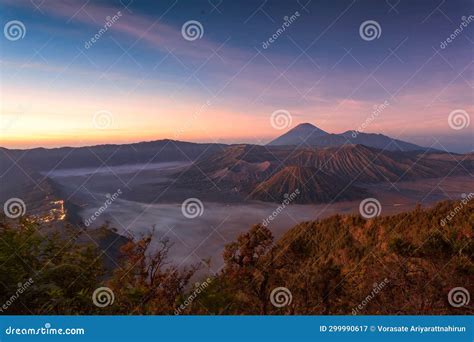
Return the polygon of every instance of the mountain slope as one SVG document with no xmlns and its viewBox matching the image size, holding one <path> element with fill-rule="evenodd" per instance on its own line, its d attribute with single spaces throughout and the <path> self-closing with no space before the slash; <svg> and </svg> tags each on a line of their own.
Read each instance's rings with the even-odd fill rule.
<svg viewBox="0 0 474 342">
<path fill-rule="evenodd" d="M 307 146 L 316 147 L 334 147 L 349 144 L 359 144 L 375 148 L 391 151 L 424 151 L 428 150 L 427 148 L 379 134 L 365 133 L 361 132 L 349 131 L 339 134 L 334 134 L 325 132 L 310 124 L 306 123 L 297 126 L 269 143 L 268 146 L 287 145 L 293 145 L 307 147 Z"/>
<path fill-rule="evenodd" d="M 301 149 L 297 150 L 288 157 L 287 163 L 317 167 L 329 173 L 335 174 L 344 179 L 352 180 L 356 180 L 360 182 L 375 182 L 404 180 L 433 177 L 438 177 L 449 173 L 452 168 L 456 167 L 456 163 L 452 160 L 427 159 L 423 154 L 415 152 L 405 152 L 383 151 L 361 145 L 345 145 L 341 147 L 333 147 L 321 149 Z"/>
<path fill-rule="evenodd" d="M 295 194 L 294 199 L 291 200 L 292 203 L 308 203 L 329 202 L 337 198 L 337 200 L 345 200 L 356 199 L 365 194 L 364 190 L 350 184 L 344 185 L 344 182 L 334 175 L 326 173 L 315 167 L 301 166 L 286 166 L 271 177 L 258 185 L 255 190 L 250 194 L 251 198 L 266 201 L 272 201 L 281 202 L 289 197 L 290 194 Z"/>
<path fill-rule="evenodd" d="M 174 186 L 186 189 L 187 195 L 195 189 L 200 189 L 199 196 L 207 197 L 213 192 L 224 202 L 232 195 L 239 196 L 241 200 L 250 199 L 277 202 L 281 202 L 285 194 L 290 194 L 298 188 L 302 194 L 296 199 L 296 203 L 319 203 L 339 200 L 361 198 L 368 195 L 363 189 L 367 183 L 393 182 L 450 176 L 467 174 L 469 170 L 474 170 L 474 160 L 468 155 L 451 155 L 446 153 L 413 151 L 405 152 L 385 151 L 361 145 L 344 145 L 340 147 L 318 148 L 297 148 L 289 146 L 234 145 L 214 154 L 199 159 L 184 172 L 182 173 Z"/>
<path fill-rule="evenodd" d="M 295 127 L 286 133 L 277 138 L 269 143 L 267 144 L 271 146 L 284 145 L 304 145 L 307 141 L 311 141 L 319 137 L 327 135 L 328 133 L 311 124 L 307 123 L 303 123 Z"/>
<path fill-rule="evenodd" d="M 166 139 L 155 141 L 116 145 L 112 144 L 80 147 L 66 147 L 46 149 L 47 148 L 37 148 L 26 150 L 0 148 L 0 171 L 8 169 L 13 163 L 24 168 L 29 168 L 35 171 L 48 171 L 52 169 L 81 168 L 87 167 L 112 166 L 175 161 L 191 161 L 203 156 L 211 154 L 221 150 L 227 145 L 220 144 L 200 144 Z"/>
<path fill-rule="evenodd" d="M 427 149 L 418 145 L 407 142 L 389 137 L 382 134 L 365 133 L 361 132 L 347 131 L 339 135 L 349 140 L 351 144 L 359 144 L 381 149 L 404 151 L 426 150 Z"/>
<path fill-rule="evenodd" d="M 449 294 L 452 289 L 461 286 L 471 293 L 474 289 L 473 264 L 474 242 L 474 200 L 462 202 L 442 202 L 432 208 L 424 209 L 420 207 L 410 212 L 367 220 L 358 215 L 336 215 L 320 220 L 301 223 L 291 228 L 273 245 L 272 231 L 261 225 L 256 225 L 227 246 L 223 254 L 227 257 L 225 266 L 212 287 L 204 293 L 201 299 L 205 307 L 195 306 L 198 313 L 238 315 L 246 314 L 297 315 L 378 315 L 383 314 L 401 315 L 437 315 L 444 314 L 473 315 L 474 309 L 471 303 L 455 307 Z M 276 288 L 284 288 L 286 293 L 290 293 L 288 305 L 276 308 L 266 295 Z M 225 299 L 226 309 L 216 308 L 213 299 L 219 296 Z M 442 222 L 454 212 L 458 212 L 445 226 Z M 252 261 L 246 263 L 240 261 L 245 258 Z"/>
</svg>

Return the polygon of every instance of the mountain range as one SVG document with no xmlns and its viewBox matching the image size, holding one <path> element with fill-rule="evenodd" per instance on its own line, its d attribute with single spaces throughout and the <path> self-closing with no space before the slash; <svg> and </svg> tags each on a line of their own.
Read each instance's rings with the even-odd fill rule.
<svg viewBox="0 0 474 342">
<path fill-rule="evenodd" d="M 380 134 L 366 133 L 355 131 L 349 131 L 339 134 L 334 134 L 328 133 L 309 123 L 304 123 L 295 127 L 286 133 L 268 143 L 269 146 L 288 145 L 302 146 L 321 147 L 339 146 L 347 144 L 358 144 L 381 149 L 393 151 L 420 151 L 427 150 L 427 148 L 393 138 Z"/>
<path fill-rule="evenodd" d="M 241 201 L 254 200 L 280 202 L 297 189 L 301 193 L 294 199 L 294 203 L 321 203 L 359 198 L 368 196 L 367 184 L 413 180 L 469 174 L 474 168 L 474 153 L 462 155 L 430 149 L 382 135 L 349 131 L 339 134 L 328 133 L 306 122 L 297 126 L 266 145 L 239 144 L 233 145 L 207 143 L 201 144 L 170 140 L 162 140 L 120 145 L 104 145 L 81 147 L 67 147 L 50 149 L 40 148 L 21 150 L 0 148 L 0 179 L 2 186 L 1 201 L 12 197 L 51 198 L 54 191 L 54 184 L 50 184 L 48 176 L 52 170 L 82 168 L 109 168 L 113 166 L 179 161 L 187 162 L 188 166 L 171 175 L 169 183 L 157 182 L 155 191 L 168 190 L 167 200 L 179 201 L 192 196 L 215 201 Z"/>
<path fill-rule="evenodd" d="M 197 160 L 184 172 L 179 177 L 174 186 L 183 189 L 188 189 L 188 193 L 196 189 L 196 194 L 205 198 L 213 192 L 220 193 L 223 199 L 236 196 L 243 200 L 251 199 L 275 202 L 280 202 L 298 189 L 301 194 L 294 199 L 294 203 L 321 203 L 367 197 L 368 193 L 363 186 L 369 184 L 443 177 L 454 175 L 466 175 L 470 170 L 474 170 L 474 155 L 455 155 L 433 151 L 386 151 L 362 145 L 347 145 L 325 148 L 281 146 L 237 145 L 227 147 L 219 152 Z"/>
</svg>

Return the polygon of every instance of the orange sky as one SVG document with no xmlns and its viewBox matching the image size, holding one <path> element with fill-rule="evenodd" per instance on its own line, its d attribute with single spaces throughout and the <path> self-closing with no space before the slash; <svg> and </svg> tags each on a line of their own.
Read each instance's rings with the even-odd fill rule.
<svg viewBox="0 0 474 342">
<path fill-rule="evenodd" d="M 230 23 L 218 16 L 206 22 L 202 39 L 190 42 L 182 37 L 182 19 L 173 12 L 159 22 L 145 10 L 126 13 L 89 50 L 83 44 L 100 29 L 104 19 L 120 9 L 92 2 L 83 9 L 72 2 L 42 4 L 43 13 L 36 11 L 29 2 L 3 0 L 9 9 L 25 20 L 26 37 L 17 41 L 4 41 L 0 63 L 0 146 L 15 148 L 70 146 L 134 142 L 167 138 L 186 141 L 234 143 L 238 142 L 265 143 L 300 123 L 309 122 L 333 134 L 357 129 L 372 116 L 374 106 L 388 101 L 389 105 L 365 128 L 365 132 L 380 133 L 417 143 L 429 143 L 443 136 L 464 140 L 467 148 L 474 133 L 474 124 L 459 132 L 448 126 L 448 114 L 457 108 L 474 114 L 472 95 L 472 49 L 468 41 L 461 39 L 444 51 L 436 53 L 431 47 L 440 40 L 433 30 L 451 29 L 451 24 L 434 18 L 416 30 L 396 25 L 389 30 L 390 17 L 385 19 L 382 39 L 368 43 L 359 36 L 360 19 L 351 12 L 332 25 L 337 14 L 326 8 L 328 14 L 313 20 L 318 13 L 306 14 L 293 26 L 298 32 L 278 40 L 278 44 L 262 51 L 253 24 L 266 31 L 274 33 L 275 27 L 259 16 L 251 24 Z M 279 130 L 271 125 L 271 113 L 282 109 L 290 113 L 292 123 Z M 307 51 L 301 50 L 301 46 L 313 47 Z"/>
</svg>

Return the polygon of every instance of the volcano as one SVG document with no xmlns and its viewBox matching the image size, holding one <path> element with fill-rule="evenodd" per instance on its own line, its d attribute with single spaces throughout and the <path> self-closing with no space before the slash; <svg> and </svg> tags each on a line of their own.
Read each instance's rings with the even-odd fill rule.
<svg viewBox="0 0 474 342">
<path fill-rule="evenodd" d="M 430 149 L 421 146 L 400 140 L 381 134 L 377 134 L 352 131 L 348 131 L 338 134 L 329 133 L 309 123 L 303 123 L 295 127 L 286 133 L 280 136 L 266 145 L 271 146 L 286 146 L 315 147 L 335 147 L 350 144 L 354 144 L 363 145 L 383 150 L 394 151 L 426 151 Z"/>
</svg>

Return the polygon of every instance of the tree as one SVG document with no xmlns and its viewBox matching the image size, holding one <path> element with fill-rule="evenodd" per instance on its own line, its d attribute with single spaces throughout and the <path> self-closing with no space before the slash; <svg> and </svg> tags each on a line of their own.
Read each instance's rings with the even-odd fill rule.
<svg viewBox="0 0 474 342">
<path fill-rule="evenodd" d="M 277 265 L 274 251 L 272 247 L 273 241 L 273 236 L 270 230 L 262 225 L 256 225 L 251 228 L 249 232 L 242 234 L 238 237 L 237 241 L 226 245 L 223 253 L 225 266 L 224 265 L 223 275 L 229 283 L 232 289 L 236 291 L 235 298 L 244 302 L 244 306 L 252 308 L 257 304 L 257 309 L 260 314 L 267 314 L 270 291 L 270 287 L 271 277 L 274 277 L 277 269 L 281 268 L 281 265 Z"/>
<path fill-rule="evenodd" d="M 82 231 L 71 231 L 71 227 L 65 226 L 61 237 L 58 233 L 50 233 L 47 226 L 31 217 L 16 221 L 0 219 L 0 272 L 2 276 L 0 280 L 0 302 L 6 304 L 0 308 L 5 314 L 73 314 L 90 312 L 93 308 L 90 295 L 99 284 L 99 280 L 103 273 L 102 263 L 96 249 L 92 245 L 80 244 L 76 242 Z"/>
<path fill-rule="evenodd" d="M 153 231 L 136 241 L 132 239 L 121 248 L 122 255 L 120 267 L 115 272 L 109 283 L 114 292 L 117 302 L 117 310 L 126 314 L 172 314 L 180 299 L 184 294 L 185 289 L 193 275 L 198 270 L 198 266 L 194 265 L 180 269 L 175 266 L 168 265 L 167 259 L 169 251 L 172 245 L 168 239 L 162 239 L 158 241 L 157 246 L 152 246 Z"/>
</svg>

